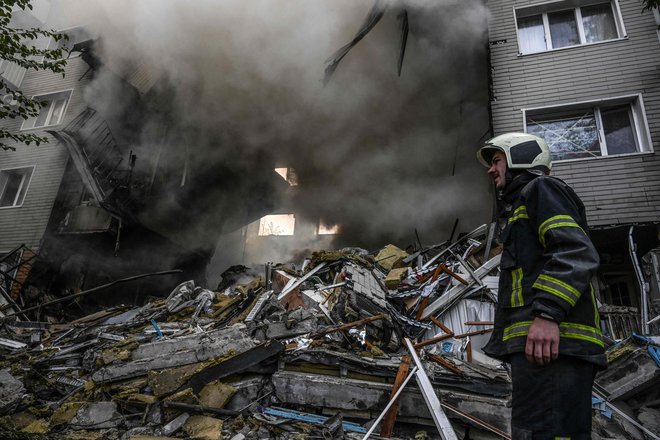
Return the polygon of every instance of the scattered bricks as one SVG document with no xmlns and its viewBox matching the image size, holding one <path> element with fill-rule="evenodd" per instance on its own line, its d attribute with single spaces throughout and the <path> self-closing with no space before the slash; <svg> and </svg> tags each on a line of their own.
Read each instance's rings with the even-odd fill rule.
<svg viewBox="0 0 660 440">
<path fill-rule="evenodd" d="M 199 393 L 199 400 L 201 405 L 214 408 L 224 408 L 234 395 L 237 390 L 233 387 L 217 380 L 206 385 Z"/>
<path fill-rule="evenodd" d="M 71 425 L 76 429 L 92 429 L 97 430 L 102 429 L 115 428 L 120 424 L 122 419 L 117 410 L 117 406 L 115 402 L 100 401 L 102 402 L 87 403 L 82 406 L 78 411 L 76 415 L 71 421 Z"/>
<path fill-rule="evenodd" d="M 190 439 L 199 440 L 219 440 L 222 436 L 223 420 L 205 416 L 191 416 L 186 422 L 183 428 Z"/>
<path fill-rule="evenodd" d="M 403 259 L 409 256 L 407 252 L 393 245 L 389 244 L 382 249 L 376 256 L 375 259 L 376 263 L 386 270 L 388 271 L 394 268 L 398 268 L 403 267 Z"/>
<path fill-rule="evenodd" d="M 408 271 L 408 268 L 397 268 L 390 271 L 385 279 L 385 286 L 389 289 L 395 289 L 399 287 L 403 278 L 405 277 Z"/>
</svg>

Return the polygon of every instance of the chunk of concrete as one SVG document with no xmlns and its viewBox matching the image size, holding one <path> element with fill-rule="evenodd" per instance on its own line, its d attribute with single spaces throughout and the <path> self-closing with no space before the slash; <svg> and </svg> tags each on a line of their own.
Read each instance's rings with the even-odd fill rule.
<svg viewBox="0 0 660 440">
<path fill-rule="evenodd" d="M 187 382 L 191 376 L 195 373 L 200 366 L 199 364 L 193 364 L 182 367 L 148 372 L 148 383 L 156 397 L 161 398 L 174 392 Z"/>
<path fill-rule="evenodd" d="M 213 408 L 224 408 L 229 401 L 233 396 L 237 390 L 230 385 L 224 383 L 217 380 L 206 385 L 199 393 L 199 398 L 201 405 Z"/>
<path fill-rule="evenodd" d="M 660 368 L 648 354 L 646 347 L 636 347 L 624 355 L 619 357 L 611 362 L 606 370 L 601 371 L 597 376 L 595 382 L 606 391 L 608 400 L 625 400 L 636 395 L 636 394 L 646 390 L 660 379 Z"/>
<path fill-rule="evenodd" d="M 10 371 L 8 369 L 0 370 L 0 414 L 7 414 L 12 413 L 16 407 L 21 401 L 26 391 L 22 382 L 18 379 L 11 375 Z"/>
<path fill-rule="evenodd" d="M 175 433 L 182 428 L 187 421 L 190 417 L 190 415 L 184 412 L 174 419 L 165 425 L 163 427 L 160 433 L 165 436 L 171 435 Z"/>
<path fill-rule="evenodd" d="M 200 440 L 219 440 L 222 436 L 223 421 L 222 420 L 206 416 L 191 416 L 187 421 L 183 427 L 183 428 L 189 439 Z"/>
<path fill-rule="evenodd" d="M 388 271 L 394 268 L 398 268 L 402 266 L 402 260 L 410 255 L 407 252 L 391 244 L 386 246 L 376 255 L 375 260 L 381 267 Z"/>
<path fill-rule="evenodd" d="M 71 421 L 71 426 L 75 429 L 93 429 L 97 430 L 117 427 L 121 421 L 121 417 L 117 410 L 117 406 L 115 402 L 101 401 L 102 402 L 85 403 L 78 411 L 76 415 Z"/>
<path fill-rule="evenodd" d="M 406 275 L 408 271 L 408 268 L 395 268 L 390 271 L 384 281 L 385 286 L 389 289 L 395 289 L 399 287 L 401 283 L 401 281 Z"/>
</svg>

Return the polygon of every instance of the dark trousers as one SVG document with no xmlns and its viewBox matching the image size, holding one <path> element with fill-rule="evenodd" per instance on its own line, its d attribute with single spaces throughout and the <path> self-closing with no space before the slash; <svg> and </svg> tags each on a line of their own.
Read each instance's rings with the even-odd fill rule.
<svg viewBox="0 0 660 440">
<path fill-rule="evenodd" d="M 574 358 L 562 356 L 547 366 L 538 366 L 527 361 L 525 354 L 512 354 L 511 361 L 512 383 L 513 387 L 512 398 L 512 440 L 551 440 L 567 438 L 571 440 L 590 440 L 592 415 L 591 404 L 592 387 L 596 369 L 593 364 Z"/>
</svg>

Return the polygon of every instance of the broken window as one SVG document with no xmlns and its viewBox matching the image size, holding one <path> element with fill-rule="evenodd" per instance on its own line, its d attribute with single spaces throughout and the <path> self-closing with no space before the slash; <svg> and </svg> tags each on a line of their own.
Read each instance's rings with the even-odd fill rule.
<svg viewBox="0 0 660 440">
<path fill-rule="evenodd" d="M 541 137 L 547 141 L 553 160 L 561 160 L 636 153 L 651 150 L 648 131 L 640 97 L 539 109 L 525 110 L 526 131 Z"/>
<path fill-rule="evenodd" d="M 45 102 L 45 106 L 40 109 L 39 114 L 35 117 L 30 117 L 24 121 L 21 129 L 23 130 L 42 127 L 47 127 L 57 125 L 61 123 L 72 91 L 70 90 L 50 94 L 32 97 L 36 100 L 41 102 Z"/>
<path fill-rule="evenodd" d="M 290 186 L 298 186 L 298 179 L 294 169 L 289 167 L 279 167 L 275 168 L 275 172 L 277 172 L 282 178 L 288 182 Z"/>
<path fill-rule="evenodd" d="M 0 208 L 13 207 L 21 206 L 24 200 L 34 167 L 27 167 L 23 168 L 19 168 L 0 170 Z"/>
<path fill-rule="evenodd" d="M 339 225 L 337 224 L 327 224 L 320 220 L 317 231 L 318 235 L 335 235 L 339 233 Z"/>
<path fill-rule="evenodd" d="M 617 3 L 613 1 L 590 1 L 584 0 L 578 2 L 566 0 L 529 7 L 516 9 L 519 50 L 520 54 L 528 54 L 566 47 L 575 46 L 622 38 L 625 34 Z"/>
<path fill-rule="evenodd" d="M 295 225 L 295 218 L 294 214 L 277 214 L 273 215 L 268 215 L 260 219 L 258 236 L 280 235 L 284 236 L 289 235 L 294 235 Z"/>
</svg>

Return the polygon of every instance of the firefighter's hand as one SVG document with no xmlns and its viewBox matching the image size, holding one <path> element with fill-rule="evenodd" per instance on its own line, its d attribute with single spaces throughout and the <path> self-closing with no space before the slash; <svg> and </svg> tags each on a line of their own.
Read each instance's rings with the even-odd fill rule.
<svg viewBox="0 0 660 440">
<path fill-rule="evenodd" d="M 557 359 L 559 350 L 559 326 L 556 322 L 546 319 L 540 317 L 536 317 L 530 326 L 525 349 L 526 358 L 530 362 L 542 366 L 547 365 L 552 361 Z"/>
</svg>

